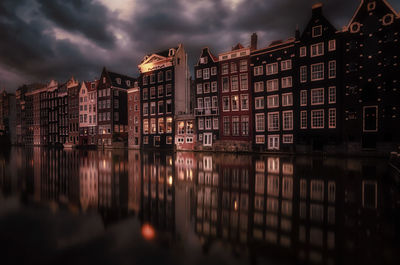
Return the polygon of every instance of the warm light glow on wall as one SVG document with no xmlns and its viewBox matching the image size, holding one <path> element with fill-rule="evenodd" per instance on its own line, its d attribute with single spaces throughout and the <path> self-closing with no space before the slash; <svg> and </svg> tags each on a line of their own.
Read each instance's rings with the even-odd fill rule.
<svg viewBox="0 0 400 265">
<path fill-rule="evenodd" d="M 172 176 L 169 176 L 168 179 L 168 183 L 171 187 L 173 183 L 173 180 Z"/>
<path fill-rule="evenodd" d="M 144 224 L 141 229 L 141 233 L 144 239 L 145 238 L 146 240 L 150 240 L 154 239 L 155 235 L 155 231 L 153 227 L 149 224 Z"/>
</svg>

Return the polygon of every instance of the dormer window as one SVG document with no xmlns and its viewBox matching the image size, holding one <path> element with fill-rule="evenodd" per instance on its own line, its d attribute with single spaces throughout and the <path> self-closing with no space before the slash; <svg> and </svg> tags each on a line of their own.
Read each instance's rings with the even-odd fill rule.
<svg viewBox="0 0 400 265">
<path fill-rule="evenodd" d="M 116 78 L 116 80 L 117 84 L 121 84 L 121 79 L 120 78 Z"/>
<path fill-rule="evenodd" d="M 96 88 L 95 87 L 95 83 L 92 83 L 91 86 L 92 89 Z"/>
<path fill-rule="evenodd" d="M 168 56 L 174 56 L 175 52 L 175 49 L 169 49 L 169 53 Z"/>
<path fill-rule="evenodd" d="M 129 87 L 131 84 L 130 80 L 126 80 L 126 85 Z"/>
<path fill-rule="evenodd" d="M 320 26 L 316 26 L 312 28 L 312 36 L 313 38 L 316 37 L 322 36 L 322 25 L 318 25 Z"/>
<path fill-rule="evenodd" d="M 394 18 L 393 14 L 389 14 L 385 15 L 382 19 L 382 24 L 385 26 L 391 25 L 393 23 L 394 19 Z"/>
<path fill-rule="evenodd" d="M 367 7 L 368 11 L 372 11 L 375 10 L 376 4 L 376 2 L 374 1 L 369 3 L 368 3 Z"/>
<path fill-rule="evenodd" d="M 206 57 L 201 57 L 200 59 L 200 63 L 203 64 L 207 64 L 208 62 L 208 58 Z"/>
</svg>

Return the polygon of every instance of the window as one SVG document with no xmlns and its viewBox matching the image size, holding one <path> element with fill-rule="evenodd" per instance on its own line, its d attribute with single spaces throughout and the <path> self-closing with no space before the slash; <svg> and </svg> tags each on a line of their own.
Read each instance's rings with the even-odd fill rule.
<svg viewBox="0 0 400 265">
<path fill-rule="evenodd" d="M 303 83 L 307 82 L 307 66 L 301 66 L 300 69 L 300 82 Z"/>
<path fill-rule="evenodd" d="M 232 116 L 232 135 L 234 136 L 238 136 L 240 132 L 240 123 L 239 118 L 238 116 L 234 116 L 233 118 Z"/>
<path fill-rule="evenodd" d="M 222 92 L 229 92 L 229 77 L 222 77 Z"/>
<path fill-rule="evenodd" d="M 197 98 L 197 108 L 199 109 L 203 109 L 204 107 L 203 102 L 203 98 Z"/>
<path fill-rule="evenodd" d="M 144 134 L 148 134 L 149 130 L 148 132 L 149 129 L 149 126 L 148 121 L 149 120 L 145 119 L 143 121 L 143 132 Z"/>
<path fill-rule="evenodd" d="M 199 130 L 203 130 L 204 128 L 204 119 L 202 118 L 201 117 L 198 121 L 198 126 Z"/>
<path fill-rule="evenodd" d="M 148 88 L 144 88 L 143 91 L 143 100 L 147 100 L 148 98 Z"/>
<path fill-rule="evenodd" d="M 187 121 L 186 124 L 186 130 L 187 134 L 192 134 L 194 133 L 193 126 L 193 121 Z"/>
<path fill-rule="evenodd" d="M 155 102 L 151 102 L 150 105 L 150 115 L 155 115 L 156 113 L 156 103 Z"/>
<path fill-rule="evenodd" d="M 239 96 L 237 95 L 233 95 L 235 96 L 231 96 L 231 101 L 232 111 L 238 111 L 239 109 Z"/>
<path fill-rule="evenodd" d="M 231 91 L 238 91 L 239 87 L 238 89 L 238 77 L 236 74 L 235 76 L 231 76 Z"/>
<path fill-rule="evenodd" d="M 336 103 L 336 87 L 329 87 L 328 90 L 328 103 L 331 104 Z"/>
<path fill-rule="evenodd" d="M 166 72 L 166 81 L 168 81 L 172 79 L 172 72 L 173 71 L 169 70 L 167 71 Z"/>
<path fill-rule="evenodd" d="M 256 132 L 261 132 L 265 131 L 265 117 L 264 113 L 259 113 L 261 114 L 257 114 L 255 115 L 256 125 Z"/>
<path fill-rule="evenodd" d="M 244 72 L 247 71 L 247 61 L 245 60 L 241 60 L 240 63 L 240 72 Z"/>
<path fill-rule="evenodd" d="M 222 97 L 223 112 L 224 111 L 230 111 L 230 101 L 228 96 L 226 96 Z"/>
<path fill-rule="evenodd" d="M 334 78 L 336 78 L 336 61 L 329 61 L 328 66 L 328 77 L 329 79 Z"/>
<path fill-rule="evenodd" d="M 216 75 L 217 73 L 217 67 L 215 66 L 211 68 L 211 75 Z"/>
<path fill-rule="evenodd" d="M 210 83 L 208 82 L 206 83 L 204 83 L 203 86 L 203 93 L 210 93 Z"/>
<path fill-rule="evenodd" d="M 143 115 L 148 115 L 148 103 L 143 103 Z"/>
<path fill-rule="evenodd" d="M 164 114 L 164 102 L 163 101 L 159 101 L 158 104 L 158 114 Z"/>
<path fill-rule="evenodd" d="M 313 57 L 320 56 L 324 54 L 324 43 L 322 42 L 320 43 L 319 43 L 311 45 L 311 57 Z"/>
<path fill-rule="evenodd" d="M 282 88 L 287 88 L 292 87 L 292 77 L 290 76 L 286 77 L 283 77 L 282 80 Z"/>
<path fill-rule="evenodd" d="M 172 85 L 171 84 L 167 84 L 166 87 L 166 96 L 171 96 L 172 94 Z"/>
<path fill-rule="evenodd" d="M 276 91 L 278 90 L 279 86 L 279 81 L 278 79 L 275 79 L 271 80 L 267 80 L 267 92 Z"/>
<path fill-rule="evenodd" d="M 264 144 L 265 142 L 265 136 L 263 135 L 256 135 L 256 144 Z"/>
<path fill-rule="evenodd" d="M 166 113 L 171 113 L 172 111 L 172 101 L 171 100 L 167 100 L 166 103 Z"/>
<path fill-rule="evenodd" d="M 282 106 L 292 106 L 293 104 L 293 94 L 291 93 L 284 93 L 286 94 L 282 94 Z"/>
<path fill-rule="evenodd" d="M 368 3 L 367 7 L 368 11 L 373 11 L 374 10 L 376 6 L 376 2 L 374 1 L 369 3 Z"/>
<path fill-rule="evenodd" d="M 156 83 L 155 82 L 155 74 L 151 74 L 150 77 L 150 84 Z"/>
<path fill-rule="evenodd" d="M 281 71 L 283 71 L 290 70 L 292 67 L 292 60 L 290 59 L 291 60 L 286 60 L 281 62 Z"/>
<path fill-rule="evenodd" d="M 213 128 L 214 130 L 218 130 L 219 128 L 219 119 L 217 118 L 213 118 Z"/>
<path fill-rule="evenodd" d="M 212 96 L 212 108 L 218 108 L 218 100 L 217 96 Z"/>
<path fill-rule="evenodd" d="M 318 25 L 320 26 L 316 26 L 312 28 L 312 37 L 318 37 L 322 35 L 322 25 Z"/>
<path fill-rule="evenodd" d="M 279 135 L 269 135 L 268 138 L 268 149 L 271 150 L 279 150 Z M 275 194 L 274 190 L 279 190 L 275 187 L 274 189 L 273 183 L 268 183 L 268 187 L 273 187 L 271 188 L 272 192 L 270 190 L 269 193 L 270 193 L 274 192 Z M 278 208 L 278 202 L 276 199 L 276 206 L 274 205 L 269 206 L 269 208 Z M 277 185 L 279 185 L 279 180 L 276 180 Z M 270 198 L 269 200 L 271 200 Z M 273 202 L 272 200 L 271 202 Z"/>
<path fill-rule="evenodd" d="M 255 100 L 255 109 L 264 109 L 264 97 L 256 97 Z"/>
<path fill-rule="evenodd" d="M 162 97 L 164 93 L 164 90 L 163 86 L 158 86 L 158 97 Z"/>
<path fill-rule="evenodd" d="M 163 72 L 159 72 L 158 75 L 158 82 L 162 82 L 163 80 Z"/>
<path fill-rule="evenodd" d="M 311 128 L 314 129 L 324 128 L 324 110 L 312 110 L 311 113 Z"/>
<path fill-rule="evenodd" d="M 272 95 L 267 97 L 267 107 L 270 108 L 274 108 L 279 107 L 279 95 Z"/>
<path fill-rule="evenodd" d="M 164 120 L 164 118 L 159 118 L 158 121 L 158 133 L 163 134 L 165 129 Z"/>
<path fill-rule="evenodd" d="M 248 90 L 248 79 L 247 74 L 240 74 L 240 90 Z"/>
<path fill-rule="evenodd" d="M 262 65 L 260 66 L 255 66 L 254 69 L 254 76 L 264 75 L 263 74 L 263 67 Z"/>
<path fill-rule="evenodd" d="M 211 107 L 211 101 L 210 97 L 205 97 L 204 100 L 204 108 L 206 109 L 210 109 Z"/>
<path fill-rule="evenodd" d="M 318 88 L 316 89 L 312 89 L 311 92 L 311 105 L 317 105 L 324 104 L 324 88 Z"/>
<path fill-rule="evenodd" d="M 166 126 L 167 130 L 166 128 L 166 133 L 172 133 L 172 117 L 167 117 L 166 122 L 167 128 Z"/>
<path fill-rule="evenodd" d="M 328 51 L 335 51 L 336 49 L 336 40 L 330 40 L 328 43 Z"/>
<path fill-rule="evenodd" d="M 231 73 L 236 73 L 237 71 L 237 64 L 235 62 L 231 62 Z"/>
<path fill-rule="evenodd" d="M 307 106 L 307 91 L 305 90 L 301 90 L 300 93 L 300 106 Z"/>
<path fill-rule="evenodd" d="M 276 62 L 277 63 L 267 64 L 266 69 L 266 74 L 268 75 L 277 74 L 278 72 L 278 63 Z"/>
<path fill-rule="evenodd" d="M 283 111 L 282 115 L 283 125 L 283 130 L 293 130 L 293 111 Z"/>
<path fill-rule="evenodd" d="M 293 135 L 291 134 L 286 134 L 282 136 L 282 143 L 287 144 L 293 143 Z"/>
<path fill-rule="evenodd" d="M 264 82 L 262 81 L 258 82 L 255 82 L 254 85 L 254 92 L 263 92 L 264 90 Z"/>
<path fill-rule="evenodd" d="M 324 65 L 323 63 L 319 63 L 317 64 L 311 65 L 311 81 L 316 81 L 325 79 L 324 78 Z"/>
<path fill-rule="evenodd" d="M 150 90 L 150 98 L 153 99 L 154 99 L 156 95 L 156 91 L 155 87 L 151 87 Z"/>
<path fill-rule="evenodd" d="M 279 129 L 279 112 L 274 112 L 272 113 L 268 113 L 268 131 L 278 131 Z"/>
<path fill-rule="evenodd" d="M 210 69 L 209 68 L 205 68 L 204 70 L 203 68 L 203 79 L 209 79 L 210 77 L 210 70 L 209 72 Z"/>
<path fill-rule="evenodd" d="M 229 67 L 228 63 L 226 63 L 222 65 L 222 74 L 228 74 L 229 72 Z"/>
<path fill-rule="evenodd" d="M 307 54 L 307 47 L 303 46 L 304 47 L 300 47 L 300 57 L 305 57 Z"/>
<path fill-rule="evenodd" d="M 202 84 L 197 84 L 196 94 L 197 93 L 198 94 L 202 94 Z"/>
<path fill-rule="evenodd" d="M 241 121 L 242 135 L 244 136 L 248 136 L 249 134 L 249 117 L 247 116 L 241 116 Z"/>
<path fill-rule="evenodd" d="M 217 82 L 215 81 L 211 83 L 211 91 L 213 92 L 217 92 Z"/>
<path fill-rule="evenodd" d="M 249 108 L 249 96 L 246 94 L 242 94 L 240 95 L 241 103 L 241 108 L 242 112 L 244 110 L 248 110 Z"/>
<path fill-rule="evenodd" d="M 196 72 L 196 77 L 198 78 L 202 78 L 202 69 L 198 69 Z"/>
<path fill-rule="evenodd" d="M 336 109 L 329 109 L 329 117 L 328 115 L 329 121 L 328 119 L 329 128 L 336 128 Z"/>
<path fill-rule="evenodd" d="M 303 129 L 307 129 L 307 111 L 301 111 L 300 114 L 300 128 Z"/>
<path fill-rule="evenodd" d="M 230 118 L 228 117 L 223 117 L 223 131 L 225 136 L 231 135 L 230 134 Z"/>
</svg>

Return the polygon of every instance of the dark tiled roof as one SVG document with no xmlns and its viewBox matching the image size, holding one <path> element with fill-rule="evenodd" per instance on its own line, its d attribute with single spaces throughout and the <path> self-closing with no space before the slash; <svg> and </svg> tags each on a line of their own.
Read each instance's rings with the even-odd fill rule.
<svg viewBox="0 0 400 265">
<path fill-rule="evenodd" d="M 113 72 L 107 70 L 108 75 L 111 81 L 111 85 L 118 88 L 127 89 L 131 88 L 136 80 L 135 78 L 120 74 Z M 121 80 L 120 85 L 117 81 L 118 77 Z M 127 82 L 125 82 L 129 80 L 130 81 L 130 85 L 128 86 Z"/>
<path fill-rule="evenodd" d="M 171 49 L 168 49 L 163 51 L 157 52 L 154 53 L 156 54 L 164 57 L 168 57 L 169 55 L 169 50 Z M 175 53 L 177 51 L 179 47 L 175 47 L 172 49 L 175 49 Z"/>
<path fill-rule="evenodd" d="M 232 48 L 232 51 L 242 49 L 245 47 L 240 43 L 237 44 L 237 45 Z"/>
</svg>

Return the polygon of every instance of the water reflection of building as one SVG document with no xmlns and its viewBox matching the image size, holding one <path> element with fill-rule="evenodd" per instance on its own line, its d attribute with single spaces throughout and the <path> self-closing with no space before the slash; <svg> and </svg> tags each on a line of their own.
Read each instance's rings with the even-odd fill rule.
<svg viewBox="0 0 400 265">
<path fill-rule="evenodd" d="M 139 150 L 128 150 L 128 162 L 129 160 L 128 167 L 128 211 L 132 211 L 137 214 L 140 212 L 141 196 L 141 154 Z"/>
<path fill-rule="evenodd" d="M 158 230 L 174 232 L 175 230 L 175 209 L 174 205 L 175 201 L 175 191 L 174 186 L 175 182 L 173 168 L 173 158 L 172 153 L 143 153 L 142 156 L 142 192 L 141 209 L 142 207 L 141 216 L 142 222 L 148 222 L 155 226 Z"/>
<path fill-rule="evenodd" d="M 81 156 L 80 159 L 79 175 L 80 187 L 80 202 L 82 210 L 85 211 L 91 208 L 97 209 L 98 203 L 98 195 L 99 191 L 98 186 L 98 166 L 97 152 L 88 152 L 86 156 Z"/>
</svg>

